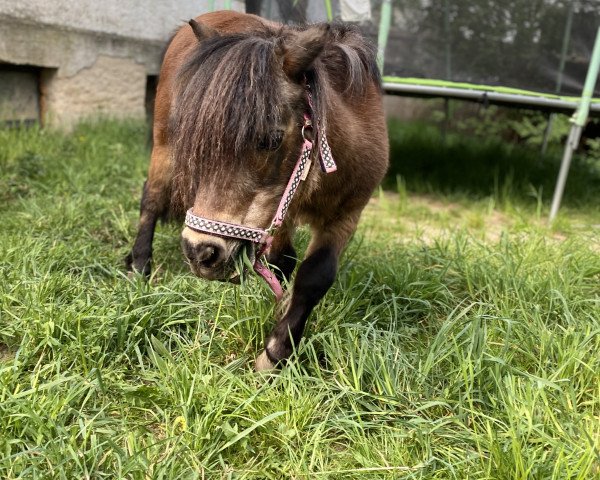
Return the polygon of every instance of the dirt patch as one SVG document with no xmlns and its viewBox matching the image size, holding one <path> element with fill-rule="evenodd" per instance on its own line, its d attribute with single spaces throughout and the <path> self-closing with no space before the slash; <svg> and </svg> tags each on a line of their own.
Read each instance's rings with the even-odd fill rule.
<svg viewBox="0 0 600 480">
<path fill-rule="evenodd" d="M 543 231 L 548 239 L 560 243 L 568 240 L 571 232 L 590 237 L 597 235 L 597 225 L 581 225 L 580 221 L 568 222 L 566 231 L 550 228 L 545 217 L 539 218 L 532 214 L 525 213 L 519 209 L 504 211 L 497 210 L 491 201 L 487 200 L 444 201 L 438 197 L 412 194 L 406 197 L 392 192 L 384 192 L 371 200 L 365 211 L 361 225 L 364 231 L 376 237 L 383 236 L 403 242 L 416 239 L 428 244 L 449 237 L 460 231 L 481 241 L 495 243 L 507 232 L 517 232 L 525 235 L 533 231 Z M 594 250 L 600 250 L 600 242 L 590 239 L 589 246 Z"/>
<path fill-rule="evenodd" d="M 504 231 L 512 227 L 514 222 L 511 218 L 503 213 L 491 208 L 484 202 L 476 202 L 467 206 L 457 202 L 445 201 L 425 195 L 411 195 L 405 199 L 396 193 L 386 192 L 378 197 L 371 200 L 365 211 L 364 222 L 366 228 L 377 233 L 384 233 L 393 237 L 418 238 L 426 243 L 431 243 L 437 239 L 454 234 L 458 229 L 486 241 L 497 241 Z M 381 218 L 385 218 L 385 224 L 381 223 Z"/>
</svg>

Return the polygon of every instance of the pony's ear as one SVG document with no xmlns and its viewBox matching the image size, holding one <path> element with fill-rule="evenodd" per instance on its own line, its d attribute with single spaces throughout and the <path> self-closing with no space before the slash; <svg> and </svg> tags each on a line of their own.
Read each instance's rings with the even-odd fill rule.
<svg viewBox="0 0 600 480">
<path fill-rule="evenodd" d="M 188 22 L 191 27 L 198 41 L 202 41 L 209 38 L 219 35 L 217 31 L 210 27 L 193 19 Z"/>
<path fill-rule="evenodd" d="M 296 80 L 309 68 L 322 51 L 328 39 L 330 27 L 330 24 L 321 24 L 296 33 L 289 37 L 283 42 L 282 49 L 283 70 L 291 79 Z"/>
</svg>

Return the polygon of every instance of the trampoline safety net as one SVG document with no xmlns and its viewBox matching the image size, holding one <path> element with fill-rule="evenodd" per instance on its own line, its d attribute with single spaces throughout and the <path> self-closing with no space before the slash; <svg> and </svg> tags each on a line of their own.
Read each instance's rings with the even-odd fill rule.
<svg viewBox="0 0 600 480">
<path fill-rule="evenodd" d="M 367 36 L 377 43 L 384 3 L 389 13 L 389 32 L 384 52 L 384 75 L 393 77 L 434 80 L 442 82 L 457 82 L 494 87 L 503 87 L 564 96 L 579 96 L 582 91 L 597 29 L 600 24 L 600 0 L 393 0 L 389 2 L 361 0 L 262 0 L 257 3 L 262 16 L 287 23 L 314 22 L 335 19 L 355 21 Z M 593 97 L 600 97 L 600 88 L 596 87 Z"/>
</svg>

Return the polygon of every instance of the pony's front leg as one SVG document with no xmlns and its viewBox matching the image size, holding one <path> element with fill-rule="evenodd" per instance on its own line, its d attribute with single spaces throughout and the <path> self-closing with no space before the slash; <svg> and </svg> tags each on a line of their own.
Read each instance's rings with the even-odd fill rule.
<svg viewBox="0 0 600 480">
<path fill-rule="evenodd" d="M 150 167 L 147 180 L 144 185 L 140 208 L 140 218 L 137 235 L 132 249 L 125 259 L 126 269 L 131 273 L 137 272 L 147 277 L 151 274 L 152 244 L 157 221 L 168 210 L 169 154 L 168 147 L 155 145 L 152 152 Z"/>
<path fill-rule="evenodd" d="M 257 371 L 272 369 L 278 366 L 291 355 L 294 346 L 299 344 L 303 334 L 306 322 L 312 310 L 326 293 L 334 282 L 336 276 L 339 256 L 356 226 L 356 221 L 346 221 L 337 226 L 332 225 L 324 232 L 319 232 L 314 236 L 308 249 L 306 258 L 301 263 L 294 282 L 292 295 L 287 310 L 277 323 L 274 329 L 265 342 L 265 349 L 257 358 L 255 367 Z"/>
</svg>

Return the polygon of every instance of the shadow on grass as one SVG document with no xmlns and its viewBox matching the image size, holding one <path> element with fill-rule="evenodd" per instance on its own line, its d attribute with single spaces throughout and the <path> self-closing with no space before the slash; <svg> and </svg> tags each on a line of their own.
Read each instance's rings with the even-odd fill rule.
<svg viewBox="0 0 600 480">
<path fill-rule="evenodd" d="M 546 203 L 550 201 L 558 173 L 562 152 L 559 148 L 545 155 L 533 149 L 511 144 L 496 138 L 486 139 L 474 136 L 470 137 L 453 133 L 444 138 L 437 127 L 425 124 L 391 121 L 389 125 L 390 147 L 390 168 L 383 186 L 388 189 L 396 188 L 397 176 L 401 176 L 410 191 L 421 193 L 465 194 L 476 197 L 492 196 L 497 200 L 502 201 L 507 198 L 516 199 L 534 196 Z M 576 154 L 573 160 L 566 187 L 564 203 L 572 206 L 596 204 L 600 194 L 600 162 Z"/>
</svg>

